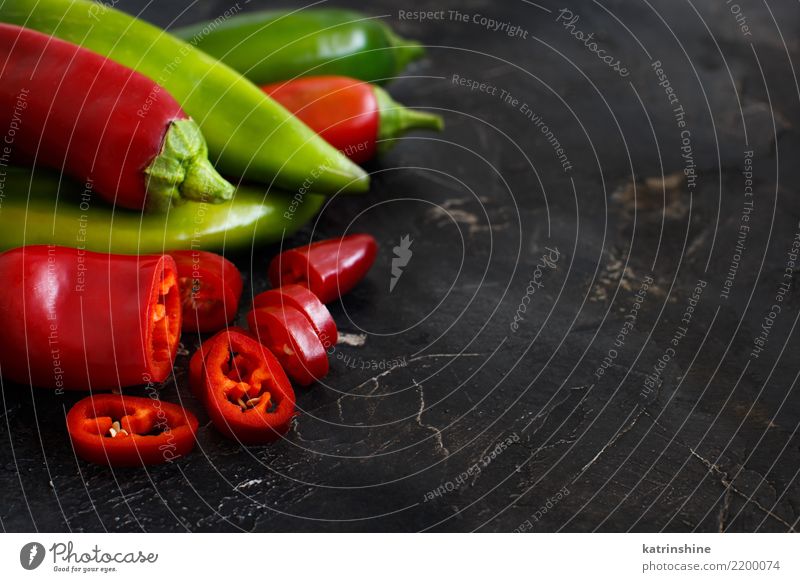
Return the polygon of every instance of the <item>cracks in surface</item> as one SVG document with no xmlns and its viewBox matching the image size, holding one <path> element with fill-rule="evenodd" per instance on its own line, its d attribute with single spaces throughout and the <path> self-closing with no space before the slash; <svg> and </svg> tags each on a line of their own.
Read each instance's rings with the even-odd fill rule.
<svg viewBox="0 0 800 582">
<path fill-rule="evenodd" d="M 618 431 L 598 452 L 579 472 L 573 479 L 572 481 L 573 485 L 577 479 L 587 470 L 593 465 L 627 433 L 634 427 L 640 418 L 645 412 L 645 408 L 640 408 L 638 412 L 631 421 Z"/>
<path fill-rule="evenodd" d="M 255 478 L 243 481 L 234 486 L 234 491 L 238 491 L 242 489 L 248 488 L 256 485 L 260 485 L 264 480 L 260 478 Z"/>
<path fill-rule="evenodd" d="M 450 357 L 450 358 L 469 357 L 478 357 L 486 355 L 481 353 L 440 353 L 436 354 L 425 354 L 412 357 L 408 359 L 408 364 L 427 359 L 432 359 Z M 408 366 L 396 366 L 385 370 L 376 375 L 365 380 L 356 386 L 355 390 L 362 388 L 371 383 L 374 385 L 372 389 L 367 395 L 372 396 L 381 386 L 379 380 L 391 373 L 400 368 L 405 368 Z M 351 393 L 341 395 L 339 399 L 359 395 Z"/>
<path fill-rule="evenodd" d="M 425 424 L 422 419 L 422 415 L 425 410 L 425 406 L 424 393 L 422 385 L 418 384 L 416 380 L 412 378 L 413 385 L 417 387 L 420 401 L 420 408 L 415 418 L 418 425 L 423 428 L 432 431 L 435 436 L 435 440 L 437 444 L 436 449 L 442 452 L 445 458 L 449 457 L 450 452 L 444 445 L 441 430 L 432 425 Z"/>
<path fill-rule="evenodd" d="M 570 399 L 572 392 L 586 390 L 586 394 L 582 396 L 576 407 L 582 404 L 589 392 L 594 388 L 594 384 L 589 385 L 573 386 L 565 390 L 565 397 L 548 409 L 539 412 L 530 420 L 526 426 L 522 428 L 520 432 L 525 432 L 534 421 L 541 419 L 541 423 L 530 436 L 535 436 L 544 425 L 551 414 L 558 408 Z"/>
<path fill-rule="evenodd" d="M 725 495 L 723 499 L 723 502 L 718 515 L 718 533 L 724 533 L 726 526 L 726 521 L 729 516 L 732 499 L 732 495 L 730 489 L 726 489 Z"/>
<path fill-rule="evenodd" d="M 367 398 L 374 397 L 376 392 L 383 386 L 380 380 L 398 369 L 404 369 L 409 366 L 396 366 L 382 371 L 376 375 L 365 380 L 356 386 L 352 392 L 341 394 L 335 401 L 339 418 L 341 422 L 345 422 L 342 404 L 342 401 L 347 398 Z M 429 359 L 445 358 L 476 357 L 486 356 L 481 353 L 438 353 L 436 354 L 425 354 L 412 357 L 408 359 L 408 364 Z M 372 383 L 371 389 L 365 394 L 358 394 L 359 390 L 365 388 Z M 312 410 L 307 412 L 314 412 Z"/>
<path fill-rule="evenodd" d="M 720 478 L 720 482 L 726 489 L 726 496 L 731 492 L 744 499 L 746 503 L 751 503 L 765 514 L 787 527 L 789 532 L 794 532 L 795 530 L 791 524 L 775 513 L 737 488 L 730 479 L 727 472 L 719 467 L 716 463 L 713 463 L 700 455 L 691 446 L 685 445 L 693 456 L 706 466 L 709 472 Z"/>
<path fill-rule="evenodd" d="M 725 495 L 718 519 L 718 527 L 720 532 L 724 531 L 725 520 L 727 520 L 732 499 L 732 495 L 736 495 L 744 500 L 745 504 L 751 504 L 765 514 L 787 527 L 789 532 L 795 532 L 794 526 L 762 504 L 736 487 L 726 471 L 718 465 L 702 456 L 690 445 L 673 436 L 673 442 L 688 450 L 692 457 L 701 462 L 711 474 L 719 478 L 719 482 L 725 489 Z M 666 427 L 644 410 L 644 412 L 656 427 L 669 434 L 670 432 Z M 768 485 L 767 480 L 763 479 Z"/>
</svg>

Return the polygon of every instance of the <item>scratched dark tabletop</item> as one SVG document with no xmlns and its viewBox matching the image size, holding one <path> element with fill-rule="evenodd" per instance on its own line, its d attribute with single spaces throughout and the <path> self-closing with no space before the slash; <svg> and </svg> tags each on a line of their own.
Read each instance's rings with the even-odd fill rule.
<svg viewBox="0 0 800 582">
<path fill-rule="evenodd" d="M 383 1 L 337 3 L 383 17 L 400 32 L 429 46 L 427 57 L 387 86 L 399 102 L 442 112 L 448 124 L 443 134 L 415 133 L 369 167 L 374 179 L 369 195 L 333 200 L 316 222 L 284 243 L 290 245 L 352 231 L 372 232 L 381 245 L 378 259 L 367 280 L 331 310 L 348 343 L 337 345 L 325 383 L 298 390 L 299 416 L 285 439 L 270 446 L 244 448 L 219 436 L 187 387 L 186 365 L 200 338 L 185 335 L 174 378 L 162 388 L 163 399 L 184 404 L 200 417 L 199 446 L 190 457 L 166 466 L 114 471 L 75 460 L 64 426 L 65 409 L 80 398 L 3 383 L 0 422 L 0 526 L 7 531 L 785 531 L 795 529 L 800 515 L 800 400 L 798 396 L 800 291 L 791 247 L 800 229 L 800 107 L 797 74 L 800 7 L 796 2 L 635 0 L 570 3 L 571 17 L 552 1 L 402 3 Z M 121 1 L 116 6 L 164 26 L 216 18 L 231 2 Z M 266 289 L 265 268 L 277 246 L 231 256 L 247 278 L 240 323 L 253 293 Z M 390 293 L 393 248 L 408 234 L 413 254 Z M 444 10 L 443 18 L 419 22 L 398 13 L 422 8 Z M 459 78 L 486 84 L 471 91 Z M 253 0 L 242 11 L 273 5 Z"/>
</svg>

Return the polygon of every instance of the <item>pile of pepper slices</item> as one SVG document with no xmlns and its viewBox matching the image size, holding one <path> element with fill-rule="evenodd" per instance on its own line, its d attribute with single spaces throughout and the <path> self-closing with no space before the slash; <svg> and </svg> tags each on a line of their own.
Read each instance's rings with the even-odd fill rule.
<svg viewBox="0 0 800 582">
<path fill-rule="evenodd" d="M 228 327 L 238 310 L 243 284 L 238 269 L 216 251 L 274 242 L 297 230 L 321 208 L 327 194 L 367 191 L 370 177 L 358 166 L 389 146 L 411 128 L 442 129 L 440 116 L 401 107 L 375 84 L 391 79 L 424 51 L 417 43 L 397 37 L 384 23 L 351 11 L 326 9 L 238 14 L 168 33 L 104 4 L 78 0 L 17 0 L 0 5 L 0 132 L 6 131 L 0 157 L 0 296 L 0 373 L 3 379 L 35 386 L 94 392 L 70 409 L 66 422 L 76 454 L 91 462 L 121 466 L 164 463 L 193 449 L 198 420 L 186 409 L 159 399 L 121 395 L 119 388 L 142 385 L 155 388 L 171 375 L 182 331 L 212 334 L 190 359 L 190 386 L 221 434 L 246 444 L 267 443 L 285 432 L 296 412 L 293 384 L 307 386 L 328 374 L 328 349 L 337 342 L 337 327 L 325 305 L 353 288 L 370 269 L 378 249 L 373 237 L 362 234 L 316 242 L 284 252 L 273 259 L 268 274 L 273 289 L 255 296 L 246 329 Z"/>
</svg>

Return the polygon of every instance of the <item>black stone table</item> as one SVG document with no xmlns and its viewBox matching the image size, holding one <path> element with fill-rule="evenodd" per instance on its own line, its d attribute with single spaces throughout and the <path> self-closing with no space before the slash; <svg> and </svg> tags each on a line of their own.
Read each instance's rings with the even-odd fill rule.
<svg viewBox="0 0 800 582">
<path fill-rule="evenodd" d="M 574 2 L 512 0 L 406 4 L 383 0 L 339 4 L 365 10 L 429 46 L 427 57 L 387 86 L 399 102 L 442 112 L 448 125 L 442 134 L 414 133 L 370 167 L 374 188 L 365 196 L 334 199 L 316 222 L 285 242 L 286 246 L 356 230 L 373 233 L 381 243 L 379 257 L 367 280 L 331 309 L 346 339 L 331 355 L 332 371 L 323 384 L 298 390 L 299 416 L 285 439 L 270 446 L 244 448 L 219 436 L 187 387 L 186 365 L 200 338 L 185 335 L 174 379 L 161 389 L 164 400 L 184 403 L 200 417 L 199 446 L 191 456 L 168 466 L 112 471 L 75 460 L 64 428 L 64 411 L 79 398 L 3 383 L 0 417 L 0 525 L 6 531 L 412 531 L 788 531 L 798 527 L 800 458 L 798 376 L 800 298 L 798 288 L 800 111 L 798 78 L 800 5 L 790 1 L 655 0 Z M 229 3 L 122 1 L 117 6 L 165 26 L 218 17 Z M 266 289 L 265 269 L 277 246 L 232 256 L 247 278 L 240 324 L 253 293 Z M 390 291 L 393 250 L 408 235 L 412 257 Z M 412 10 L 443 10 L 440 18 L 418 21 Z M 241 10 L 268 6 L 253 0 Z"/>
</svg>

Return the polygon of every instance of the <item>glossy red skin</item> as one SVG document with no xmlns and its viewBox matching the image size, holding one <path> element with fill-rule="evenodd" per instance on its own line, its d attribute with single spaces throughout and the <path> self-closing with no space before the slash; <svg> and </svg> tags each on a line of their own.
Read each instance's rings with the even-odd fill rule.
<svg viewBox="0 0 800 582">
<path fill-rule="evenodd" d="M 127 208 L 144 209 L 146 200 L 146 177 L 143 171 L 160 152 L 169 122 L 186 117 L 179 104 L 162 88 L 145 76 L 79 46 L 35 31 L 6 24 L 0 24 L 0 126 L 8 129 L 17 114 L 19 118 L 11 146 L 14 161 L 35 163 L 63 170 L 83 183 L 106 200 Z M 25 96 L 23 110 L 19 104 L 21 94 Z"/>
<path fill-rule="evenodd" d="M 202 400 L 214 425 L 224 436 L 246 444 L 260 444 L 273 441 L 288 430 L 295 411 L 295 395 L 290 382 L 279 362 L 266 347 L 245 333 L 234 330 L 226 330 L 206 341 L 197 353 L 201 353 L 200 373 L 202 378 Z M 261 396 L 261 401 L 252 408 L 244 411 L 234 401 L 245 393 L 254 396 Z M 227 372 L 232 351 L 237 353 L 241 363 L 233 367 L 235 379 L 231 379 Z"/>
<path fill-rule="evenodd" d="M 261 293 L 254 298 L 253 308 L 266 307 L 274 307 L 279 309 L 285 306 L 293 307 L 305 315 L 313 327 L 324 347 L 328 349 L 336 345 L 338 338 L 338 331 L 334 320 L 326 306 L 306 287 L 296 284 L 289 284 Z"/>
<path fill-rule="evenodd" d="M 76 403 L 69 411 L 66 418 L 68 430 L 76 454 L 88 462 L 116 467 L 128 467 L 161 464 L 187 454 L 194 448 L 198 421 L 192 413 L 175 404 L 152 399 L 114 394 L 88 396 Z M 107 436 L 114 420 L 120 421 L 121 428 L 128 432 L 128 436 L 120 435 L 113 437 Z M 158 435 L 147 434 L 154 431 L 161 431 Z"/>
<path fill-rule="evenodd" d="M 339 238 L 329 239 L 283 252 L 271 261 L 268 272 L 269 280 L 274 287 L 296 283 L 307 287 L 324 303 L 329 303 L 350 291 L 356 284 L 362 280 L 373 264 L 377 253 L 377 243 L 372 236 L 364 234 L 355 234 Z"/>
<path fill-rule="evenodd" d="M 189 368 L 189 377 L 190 387 L 194 396 L 203 402 L 205 396 L 204 381 L 205 365 L 204 360 L 208 351 L 213 344 L 212 340 L 222 334 L 234 332 L 244 334 L 252 339 L 256 339 L 254 334 L 249 331 L 237 326 L 231 326 L 221 331 L 204 342 L 198 347 L 190 359 Z"/>
<path fill-rule="evenodd" d="M 256 308 L 248 314 L 248 325 L 260 342 L 269 348 L 281 364 L 291 380 L 302 386 L 307 386 L 327 375 L 330 367 L 326 350 L 306 316 L 294 308 L 286 306 L 282 308 L 268 307 Z"/>
<path fill-rule="evenodd" d="M 0 371 L 4 380 L 50 388 L 78 390 L 103 390 L 164 381 L 171 372 L 179 340 L 181 311 L 175 262 L 167 255 L 110 255 L 63 247 L 41 245 L 16 248 L 0 255 Z M 169 327 L 154 321 L 159 301 L 162 274 L 174 284 L 164 300 Z"/>
<path fill-rule="evenodd" d="M 235 265 L 223 257 L 211 252 L 191 250 L 169 251 L 177 266 L 182 302 L 182 331 L 210 333 L 224 328 L 236 315 L 243 288 L 241 273 Z"/>
<path fill-rule="evenodd" d="M 302 77 L 289 81 L 265 85 L 262 89 L 332 145 L 341 151 L 356 163 L 362 163 L 375 156 L 380 120 L 380 113 L 377 100 L 370 84 L 347 77 L 337 76 Z"/>
</svg>

